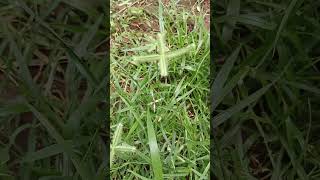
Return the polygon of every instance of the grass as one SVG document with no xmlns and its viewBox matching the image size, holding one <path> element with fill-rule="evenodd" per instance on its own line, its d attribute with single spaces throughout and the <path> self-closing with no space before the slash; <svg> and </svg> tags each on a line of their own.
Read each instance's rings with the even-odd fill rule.
<svg viewBox="0 0 320 180">
<path fill-rule="evenodd" d="M 118 153 L 112 165 L 111 172 L 111 179 L 209 179 L 209 112 L 207 96 L 209 92 L 208 83 L 210 50 L 209 33 L 204 24 L 204 17 L 206 13 L 201 9 L 197 14 L 193 11 L 182 6 L 176 6 L 174 1 L 159 8 L 158 3 L 141 1 L 136 3 L 131 2 L 113 1 L 111 5 L 111 22 L 111 73 L 110 77 L 111 105 L 111 116 L 112 132 L 116 131 L 116 124 L 123 124 L 122 141 L 129 145 L 137 148 L 135 152 Z M 166 31 L 165 43 L 167 47 L 161 50 L 163 54 L 169 56 L 172 52 L 194 44 L 195 48 L 187 53 L 183 52 L 167 61 L 167 68 L 168 82 L 162 82 L 161 72 L 156 63 L 140 63 L 136 65 L 131 63 L 139 60 L 156 53 L 157 33 Z M 158 60 L 160 56 L 155 55 Z"/>
<path fill-rule="evenodd" d="M 108 132 L 105 123 L 105 112 L 106 106 L 105 91 L 104 87 L 108 80 L 105 71 L 108 62 L 104 60 L 107 54 L 107 41 L 104 22 L 106 18 L 102 12 L 106 12 L 106 7 L 98 0 L 93 3 L 89 3 L 83 0 L 77 1 L 47 1 L 19 0 L 15 1 L 1 0 L 0 51 L 0 136 L 0 179 L 105 179 L 107 175 L 107 153 L 109 148 L 106 144 Z"/>
<path fill-rule="evenodd" d="M 319 38 L 318 33 L 320 29 L 319 2 L 305 0 L 279 1 L 272 0 L 268 1 L 232 0 L 229 1 L 214 1 L 213 22 L 212 34 L 214 41 L 214 66 L 212 66 L 211 103 L 212 120 L 211 124 L 212 132 L 211 149 L 212 169 L 211 176 L 217 179 L 269 179 L 273 180 L 284 179 L 320 179 L 319 146 L 319 99 L 320 88 L 319 83 Z"/>
<path fill-rule="evenodd" d="M 319 2 L 308 0 L 267 1 L 259 0 L 243 0 L 213 1 L 211 43 L 206 25 L 205 5 L 198 2 L 193 5 L 177 6 L 175 1 L 167 2 L 162 10 L 154 1 L 111 1 L 111 61 L 106 61 L 108 43 L 104 1 L 96 0 L 92 4 L 84 0 L 41 1 L 27 0 L 0 0 L 0 129 L 0 179 L 89 179 L 102 180 L 108 176 L 109 148 L 114 153 L 110 174 L 113 179 L 268 179 L 272 180 L 287 179 L 315 180 L 320 178 L 319 123 L 320 114 L 319 59 L 319 33 L 320 29 Z M 156 34 L 166 30 L 166 45 L 170 53 L 195 44 L 195 49 L 168 59 L 168 81 L 163 83 L 159 67 L 153 63 L 132 64 L 134 57 L 143 57 L 157 54 Z M 105 85 L 110 82 L 110 104 L 106 98 Z M 109 109 L 111 117 L 111 128 L 104 120 Z M 209 115 L 211 113 L 211 141 L 209 143 Z M 209 63 L 210 53 L 213 61 L 209 75 Z M 110 62 L 110 79 L 105 73 Z M 114 141 L 109 147 L 109 132 Z M 210 109 L 207 96 L 211 90 Z M 158 14 L 163 10 L 163 19 Z M 213 50 L 209 51 L 210 43 Z"/>
</svg>

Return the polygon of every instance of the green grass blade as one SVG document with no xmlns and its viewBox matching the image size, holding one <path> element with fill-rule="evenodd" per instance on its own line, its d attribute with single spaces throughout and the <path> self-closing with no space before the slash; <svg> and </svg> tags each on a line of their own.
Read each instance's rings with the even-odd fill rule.
<svg viewBox="0 0 320 180">
<path fill-rule="evenodd" d="M 236 23 L 237 22 L 233 19 L 231 17 L 223 27 L 222 34 L 223 41 L 225 42 L 229 41 L 232 37 L 233 31 L 235 27 Z M 227 11 L 227 15 L 230 16 L 238 16 L 240 11 L 240 0 L 230 0 L 228 6 Z"/>
<path fill-rule="evenodd" d="M 89 46 L 89 44 L 93 39 L 98 31 L 99 27 L 103 20 L 103 15 L 101 15 L 96 21 L 89 29 L 87 33 L 86 33 L 81 41 L 76 48 L 75 47 L 77 53 L 79 57 L 83 57 L 87 52 L 87 50 Z"/>
<path fill-rule="evenodd" d="M 4 148 L 0 147 L 0 165 L 2 166 L 10 160 L 9 150 L 10 149 L 6 147 Z"/>
<path fill-rule="evenodd" d="M 274 48 L 277 44 L 280 38 L 280 36 L 288 20 L 289 16 L 298 0 L 292 0 L 289 5 L 285 12 L 285 15 L 283 17 L 279 26 L 273 42 L 269 48 L 261 59 L 259 63 L 255 68 L 256 69 L 258 69 L 264 62 L 268 56 L 271 52 L 272 50 L 276 50 Z"/>
<path fill-rule="evenodd" d="M 35 152 L 33 152 L 24 157 L 22 161 L 25 162 L 32 162 L 38 160 L 44 159 L 50 157 L 64 152 L 64 148 L 62 147 L 65 145 L 58 144 L 55 144 L 48 146 Z M 68 142 L 68 145 L 71 146 L 71 144 L 72 143 Z"/>
<path fill-rule="evenodd" d="M 152 167 L 154 175 L 154 179 L 160 180 L 164 179 L 163 178 L 162 161 L 161 160 L 158 146 L 157 142 L 156 135 L 152 121 L 151 122 L 149 111 L 147 111 L 147 123 L 148 139 L 150 151 L 152 164 Z"/>
<path fill-rule="evenodd" d="M 271 83 L 257 91 L 243 100 L 242 100 L 234 106 L 221 113 L 214 117 L 212 121 L 211 122 L 211 128 L 215 128 L 229 119 L 230 117 L 239 112 L 246 107 L 247 107 L 252 103 L 256 101 L 263 95 L 267 92 L 272 85 L 272 83 Z"/>
<path fill-rule="evenodd" d="M 116 145 L 120 143 L 121 138 L 123 129 L 123 125 L 124 124 L 120 123 L 118 124 L 113 136 L 112 145 L 116 146 Z"/>
<path fill-rule="evenodd" d="M 243 68 L 229 80 L 221 92 L 223 93 L 221 94 L 216 95 L 215 93 L 212 95 L 211 108 L 214 109 L 220 104 L 223 100 L 236 86 L 248 73 L 249 72 L 249 68 Z"/>
<path fill-rule="evenodd" d="M 151 180 L 151 179 L 144 177 L 135 172 L 131 170 L 127 170 L 135 176 L 141 179 L 142 180 Z"/>
<path fill-rule="evenodd" d="M 292 0 L 289 5 L 286 9 L 285 14 L 282 19 L 276 34 L 274 42 L 274 46 L 276 45 L 280 37 L 280 35 L 284 28 L 288 20 L 290 15 L 292 12 L 292 11 L 298 0 Z"/>
<path fill-rule="evenodd" d="M 233 17 L 229 17 L 240 23 L 251 25 L 260 28 L 268 30 L 274 30 L 276 28 L 276 24 L 272 23 L 269 22 L 261 18 L 256 16 L 256 15 L 247 14 L 243 14 L 238 16 Z"/>
<path fill-rule="evenodd" d="M 38 111 L 37 111 L 35 107 L 28 103 L 26 103 L 27 106 L 35 116 L 40 122 L 47 130 L 51 137 L 52 137 L 58 142 L 62 142 L 64 141 L 62 136 L 51 123 L 43 114 Z"/>
<path fill-rule="evenodd" d="M 223 95 L 223 88 L 231 71 L 240 51 L 240 47 L 238 47 L 230 56 L 226 61 L 225 63 L 217 75 L 215 79 L 211 88 L 211 93 L 212 91 L 211 98 L 211 102 L 215 102 L 218 97 Z M 213 112 L 213 108 L 211 106 L 211 108 Z M 217 106 L 216 104 L 215 106 Z"/>
</svg>

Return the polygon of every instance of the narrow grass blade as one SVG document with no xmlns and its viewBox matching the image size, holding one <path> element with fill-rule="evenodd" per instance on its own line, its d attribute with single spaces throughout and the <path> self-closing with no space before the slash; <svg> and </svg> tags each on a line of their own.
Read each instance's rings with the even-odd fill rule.
<svg viewBox="0 0 320 180">
<path fill-rule="evenodd" d="M 257 66 L 256 65 L 255 69 L 258 69 L 264 62 L 271 52 L 272 50 L 276 50 L 274 48 L 279 40 L 281 34 L 288 20 L 289 16 L 298 0 L 292 0 L 289 5 L 285 12 L 285 14 L 282 19 L 277 31 L 275 38 L 269 48 L 261 59 Z"/>
<path fill-rule="evenodd" d="M 15 40 L 12 33 L 7 25 L 5 24 L 3 29 L 8 36 L 8 37 L 10 44 L 10 48 L 13 54 L 14 55 L 19 66 L 19 75 L 23 81 L 21 83 L 27 85 L 29 90 L 32 91 L 33 95 L 35 95 L 38 93 L 36 87 L 35 83 L 33 81 L 32 76 L 29 70 L 28 64 L 25 57 L 23 55 L 20 48 L 19 49 L 18 45 Z M 26 52 L 30 53 L 32 44 L 28 44 Z"/>
<path fill-rule="evenodd" d="M 269 22 L 261 18 L 256 16 L 257 15 L 246 14 L 241 15 L 233 17 L 229 17 L 234 20 L 241 23 L 250 25 L 255 26 L 262 29 L 270 30 L 274 30 L 276 28 L 276 24 L 272 23 Z"/>
<path fill-rule="evenodd" d="M 230 18 L 227 22 L 223 27 L 222 34 L 223 41 L 225 42 L 229 41 L 232 37 L 233 31 L 235 27 L 236 22 L 235 20 Z M 240 11 L 240 0 L 230 0 L 227 9 L 227 15 L 230 16 L 238 16 Z"/>
<path fill-rule="evenodd" d="M 9 150 L 10 149 L 6 147 L 4 148 L 0 148 L 0 165 L 2 166 L 10 160 Z"/>
<path fill-rule="evenodd" d="M 252 103 L 256 101 L 263 95 L 267 92 L 272 85 L 272 83 L 271 83 L 257 91 L 243 100 L 242 99 L 239 103 L 214 117 L 212 121 L 211 122 L 211 128 L 215 128 L 219 126 L 219 125 L 223 123 L 230 118 L 230 117 L 239 112 L 243 109 L 248 106 Z"/>
<path fill-rule="evenodd" d="M 13 103 L 8 103 L 7 105 L 1 104 L 0 105 L 1 105 L 0 110 L 0 117 L 4 117 L 10 115 L 16 115 L 21 113 L 28 112 L 29 109 L 28 108 L 24 103 L 19 102 L 15 102 Z"/>
<path fill-rule="evenodd" d="M 8 146 L 11 146 L 15 144 L 17 135 L 18 135 L 23 131 L 27 129 L 33 128 L 32 127 L 32 125 L 30 124 L 25 124 L 21 126 L 16 129 L 15 130 L 12 134 L 9 139 L 9 143 Z"/>
<path fill-rule="evenodd" d="M 204 180 L 208 179 L 208 172 L 210 167 L 210 163 L 208 163 L 204 171 L 201 175 L 199 180 Z"/>
<path fill-rule="evenodd" d="M 76 51 L 79 56 L 79 57 L 83 57 L 87 52 L 87 48 L 88 48 L 90 42 L 92 41 L 96 34 L 99 28 L 99 27 L 103 20 L 103 15 L 101 15 L 96 21 L 89 29 L 87 33 L 86 33 L 81 41 L 76 48 Z"/>
<path fill-rule="evenodd" d="M 249 68 L 242 68 L 238 73 L 233 76 L 231 80 L 229 80 L 227 84 L 225 86 L 221 92 L 223 93 L 221 94 L 217 94 L 217 95 L 214 93 L 213 92 L 211 104 L 211 108 L 214 109 L 221 103 L 226 95 L 230 93 L 235 86 L 246 76 L 249 71 Z"/>
<path fill-rule="evenodd" d="M 296 171 L 298 175 L 301 179 L 309 179 L 305 171 L 304 166 L 303 168 L 299 162 L 298 163 L 298 158 L 296 156 L 295 152 L 291 149 L 286 141 L 283 137 L 280 137 L 281 142 L 283 146 L 287 152 L 290 159 L 291 163 L 293 167 Z"/>
<path fill-rule="evenodd" d="M 299 82 L 289 81 L 283 81 L 287 84 L 295 88 L 301 89 L 307 91 L 311 92 L 315 94 L 320 95 L 320 89 L 316 87 L 307 85 Z"/>
<path fill-rule="evenodd" d="M 128 171 L 130 172 L 135 176 L 141 179 L 142 180 L 151 180 L 151 179 L 144 177 L 140 175 L 133 171 L 129 170 Z"/>
<path fill-rule="evenodd" d="M 217 75 L 215 79 L 211 88 L 211 93 L 212 91 L 211 98 L 211 102 L 217 101 L 214 99 L 216 99 L 223 94 L 223 88 L 231 71 L 240 51 L 240 47 L 238 47 L 231 55 L 226 61 L 225 63 Z M 211 107 L 212 110 L 210 111 L 213 111 L 213 108 Z"/>
<path fill-rule="evenodd" d="M 292 11 L 298 0 L 292 0 L 289 5 L 286 9 L 285 14 L 282 19 L 279 27 L 276 34 L 274 42 L 274 46 L 276 45 L 280 37 L 280 35 L 283 30 L 283 29 L 287 22 L 291 13 L 292 13 Z"/>
<path fill-rule="evenodd" d="M 154 127 L 151 121 L 149 113 L 151 112 L 147 111 L 147 123 L 148 139 L 150 151 L 152 164 L 152 168 L 154 173 L 154 179 L 161 180 L 163 179 L 163 175 L 162 164 L 160 157 L 159 149 L 158 146 L 155 132 Z"/>
<path fill-rule="evenodd" d="M 27 107 L 30 109 L 40 122 L 47 130 L 51 137 L 52 137 L 58 142 L 62 142 L 64 141 L 62 136 L 51 123 L 44 115 L 35 109 L 35 107 L 28 103 L 26 103 Z"/>
<path fill-rule="evenodd" d="M 64 152 L 64 149 L 61 144 L 54 144 L 39 150 L 35 152 L 33 152 L 24 157 L 22 161 L 25 162 L 32 162 L 38 160 L 47 158 Z M 68 145 L 71 145 L 70 141 Z"/>
<path fill-rule="evenodd" d="M 124 124 L 120 123 L 118 124 L 113 136 L 112 145 L 116 146 L 119 142 L 120 142 L 123 129 L 123 125 Z"/>
</svg>

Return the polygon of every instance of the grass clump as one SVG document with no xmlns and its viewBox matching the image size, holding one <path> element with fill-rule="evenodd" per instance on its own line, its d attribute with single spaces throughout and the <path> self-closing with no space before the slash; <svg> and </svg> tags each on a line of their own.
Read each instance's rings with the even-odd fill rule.
<svg viewBox="0 0 320 180">
<path fill-rule="evenodd" d="M 147 179 L 179 179 L 183 178 L 196 179 L 208 179 L 209 161 L 209 110 L 207 106 L 209 58 L 209 33 L 204 24 L 204 11 L 195 16 L 191 11 L 172 2 L 163 8 L 163 32 L 165 31 L 166 38 L 165 42 L 168 49 L 164 49 L 164 54 L 168 55 L 173 54 L 167 69 L 167 74 L 159 71 L 158 67 L 148 63 L 141 63 L 137 66 L 132 64 L 132 58 L 142 61 L 160 60 L 160 55 L 149 55 L 157 49 L 157 34 L 161 32 L 158 13 L 152 13 L 147 8 L 159 10 L 157 5 L 145 8 L 139 4 L 128 4 L 123 12 L 111 18 L 114 25 L 112 37 L 111 58 L 111 123 L 116 124 L 121 122 L 123 126 L 123 139 L 136 147 L 136 152 L 130 155 L 123 154 L 115 161 L 111 170 L 111 177 L 117 179 L 132 179 L 136 178 Z M 130 10 L 133 5 L 135 9 L 139 8 L 146 9 L 138 16 L 143 20 L 143 24 L 132 17 Z M 161 75 L 168 75 L 170 79 L 169 83 L 161 83 Z M 186 54 L 184 49 L 192 44 L 196 46 Z M 116 5 L 112 3 L 112 8 L 117 9 Z M 178 48 L 177 52 L 171 51 Z"/>
</svg>

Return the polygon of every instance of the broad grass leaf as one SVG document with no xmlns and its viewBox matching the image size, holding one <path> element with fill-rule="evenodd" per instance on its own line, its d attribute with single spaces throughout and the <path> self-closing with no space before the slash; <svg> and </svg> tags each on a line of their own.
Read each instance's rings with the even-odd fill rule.
<svg viewBox="0 0 320 180">
<path fill-rule="evenodd" d="M 147 124 L 148 140 L 150 151 L 152 166 L 153 171 L 154 175 L 154 179 L 161 180 L 163 179 L 162 160 L 161 162 L 160 154 L 156 137 L 155 129 L 154 128 L 152 120 L 151 122 L 149 111 L 147 111 Z"/>
</svg>

